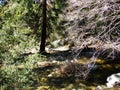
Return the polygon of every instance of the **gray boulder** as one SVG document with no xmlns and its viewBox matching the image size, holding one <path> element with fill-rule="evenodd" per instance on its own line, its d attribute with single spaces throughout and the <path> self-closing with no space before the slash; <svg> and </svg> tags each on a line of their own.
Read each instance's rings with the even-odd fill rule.
<svg viewBox="0 0 120 90">
<path fill-rule="evenodd" d="M 120 73 L 115 73 L 117 74 L 113 74 L 108 77 L 107 78 L 107 83 L 106 84 L 108 88 L 116 87 L 120 87 Z"/>
</svg>

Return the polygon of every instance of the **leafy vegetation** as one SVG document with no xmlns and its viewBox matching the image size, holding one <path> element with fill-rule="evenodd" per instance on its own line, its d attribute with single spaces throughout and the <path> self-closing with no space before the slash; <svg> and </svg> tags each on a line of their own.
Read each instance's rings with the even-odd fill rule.
<svg viewBox="0 0 120 90">
<path fill-rule="evenodd" d="M 35 63 L 39 61 L 43 61 L 45 58 L 41 55 L 37 54 L 38 53 L 39 49 L 39 45 L 41 33 L 41 28 L 42 22 L 41 24 L 42 18 L 42 11 L 41 7 L 42 2 L 36 2 L 35 4 L 34 0 L 27 0 L 29 1 L 20 0 L 14 1 L 16 0 L 11 0 L 7 1 L 6 5 L 5 4 L 6 1 L 2 0 L 0 4 L 0 70 L 0 83 L 1 89 L 9 89 L 9 90 L 13 88 L 28 88 L 28 87 L 33 85 L 35 80 L 34 81 L 33 75 L 34 77 L 34 72 L 31 70 L 36 67 L 36 64 Z M 56 0 L 53 5 L 50 1 L 49 3 L 52 7 L 47 6 L 47 15 L 48 19 L 47 26 L 50 28 L 47 28 L 47 33 L 50 38 L 49 37 L 49 42 L 53 36 L 50 36 L 51 32 L 54 33 L 52 32 L 56 33 L 55 30 L 57 31 L 58 25 L 60 28 L 60 19 L 58 19 L 58 14 L 61 13 L 60 10 L 62 7 L 58 5 L 60 5 L 60 1 L 58 1 Z M 36 54 L 32 54 L 35 53 L 37 53 Z M 58 24 L 53 24 L 56 23 Z"/>
</svg>

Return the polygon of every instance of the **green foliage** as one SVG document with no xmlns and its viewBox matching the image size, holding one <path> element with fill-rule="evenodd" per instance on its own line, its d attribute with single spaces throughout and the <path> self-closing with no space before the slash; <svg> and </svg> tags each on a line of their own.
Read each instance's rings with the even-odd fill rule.
<svg viewBox="0 0 120 90">
<path fill-rule="evenodd" d="M 65 28 L 63 26 L 61 22 L 63 19 L 64 18 L 59 18 L 62 12 L 62 11 L 67 5 L 65 2 L 64 0 L 64 2 L 60 0 L 55 0 L 54 5 L 52 8 L 47 11 L 48 16 L 47 14 L 48 18 L 47 16 L 48 24 L 47 22 L 48 30 L 49 42 L 55 41 L 56 40 L 62 38 L 62 37 L 64 33 Z"/>
<path fill-rule="evenodd" d="M 2 67 L 0 69 L 0 85 L 1 89 L 5 90 L 7 89 L 12 90 L 18 88 L 26 88 L 31 85 L 32 85 L 34 80 L 33 80 L 31 76 L 33 76 L 32 68 L 33 67 L 29 68 L 31 66 L 35 66 L 34 64 L 42 58 L 37 55 L 31 55 L 31 57 L 27 56 L 29 57 L 20 56 L 28 50 L 28 52 L 30 52 L 29 49 L 31 49 L 35 47 L 37 43 L 34 37 L 33 36 L 29 36 L 28 34 L 32 34 L 32 31 L 23 18 L 24 18 L 26 14 L 28 11 L 28 6 L 31 11 L 33 7 L 30 5 L 33 5 L 32 0 L 26 1 L 26 3 L 25 2 L 24 0 L 16 1 L 10 0 L 8 4 L 6 6 L 2 7 L 0 7 L 0 49 L 0 63 Z M 29 5 L 25 5 L 27 4 Z"/>
<path fill-rule="evenodd" d="M 22 70 L 20 70 L 16 68 L 14 67 L 16 66 L 9 67 L 11 66 L 4 68 L 6 69 L 1 70 L 1 73 L 0 73 L 2 80 L 2 85 L 1 83 L 2 86 L 1 87 L 5 89 L 20 88 L 26 87 L 27 84 L 33 82 L 29 80 L 30 76 L 31 70 L 30 70 L 26 68 Z"/>
<path fill-rule="evenodd" d="M 34 84 L 36 80 L 35 75 L 34 71 L 33 73 L 33 68 L 34 68 L 38 67 L 36 66 L 36 62 L 40 61 L 45 59 L 46 58 L 38 54 L 32 54 L 34 55 L 30 55 L 25 57 L 15 58 L 11 58 L 9 55 L 8 59 L 13 59 L 14 61 L 15 62 L 10 64 L 10 62 L 4 63 L 4 65 L 1 69 L 0 74 L 0 85 L 2 86 L 0 86 L 3 90 L 6 89 L 14 89 L 12 88 L 17 89 L 15 88 L 21 89 L 19 88 L 24 89 L 22 88 L 27 89 L 25 88 L 29 87 Z"/>
<path fill-rule="evenodd" d="M 33 68 L 37 67 L 36 64 L 36 62 L 45 60 L 45 57 L 34 53 L 38 52 L 41 33 L 41 28 L 42 22 L 41 24 L 42 18 L 42 13 L 41 4 L 36 4 L 35 5 L 34 0 L 9 0 L 7 4 L 4 6 L 0 6 L 0 88 L 4 90 L 23 89 L 25 89 L 32 85 L 33 85 L 36 80 L 34 76 L 36 74 L 33 72 Z M 62 28 L 60 24 L 61 20 L 60 18 L 59 20 L 59 15 L 61 12 L 62 7 L 63 5 L 62 1 L 56 0 L 53 5 L 53 8 L 49 8 L 48 6 L 47 16 L 48 20 L 47 26 L 48 34 L 49 36 L 52 31 L 51 38 L 49 39 L 56 37 L 58 37 L 58 34 Z M 35 52 L 31 50 L 36 50 Z M 50 41 L 52 40 L 47 40 Z M 30 53 L 32 52 L 33 54 Z"/>
</svg>

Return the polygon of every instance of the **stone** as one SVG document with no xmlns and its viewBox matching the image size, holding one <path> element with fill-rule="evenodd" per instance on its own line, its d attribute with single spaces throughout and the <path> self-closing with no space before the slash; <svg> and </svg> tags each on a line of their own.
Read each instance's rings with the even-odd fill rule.
<svg viewBox="0 0 120 90">
<path fill-rule="evenodd" d="M 108 77 L 107 78 L 107 83 L 106 84 L 108 88 L 119 87 L 120 85 L 120 73 L 115 73 L 117 74 L 113 74 Z"/>
<path fill-rule="evenodd" d="M 50 74 L 49 73 L 48 77 L 52 77 L 54 75 Z"/>
<path fill-rule="evenodd" d="M 51 67 L 56 65 L 56 62 L 44 61 L 42 62 L 37 62 L 38 67 L 44 68 L 47 67 Z"/>
</svg>

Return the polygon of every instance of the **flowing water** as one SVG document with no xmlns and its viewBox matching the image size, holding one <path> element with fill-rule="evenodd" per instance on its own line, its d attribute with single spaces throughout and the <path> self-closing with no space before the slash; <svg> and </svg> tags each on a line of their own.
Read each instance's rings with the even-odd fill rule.
<svg viewBox="0 0 120 90">
<path fill-rule="evenodd" d="M 86 80 L 80 79 L 82 78 L 78 78 L 72 77 L 62 76 L 55 74 L 54 75 L 51 73 L 54 73 L 57 67 L 58 69 L 58 66 L 47 67 L 40 69 L 39 67 L 36 71 L 36 72 L 38 76 L 37 75 L 37 80 L 38 84 L 36 88 L 38 89 L 36 90 L 96 90 L 96 87 L 99 86 L 106 87 L 106 78 L 112 74 L 114 73 L 118 73 L 120 70 L 120 61 L 118 60 L 113 60 L 115 61 L 101 59 L 97 58 L 96 61 L 97 68 L 91 72 Z M 89 62 L 90 58 L 83 57 L 77 60 L 77 61 L 82 64 L 84 64 L 88 62 Z M 116 89 L 114 90 L 118 90 L 120 89 Z"/>
</svg>

